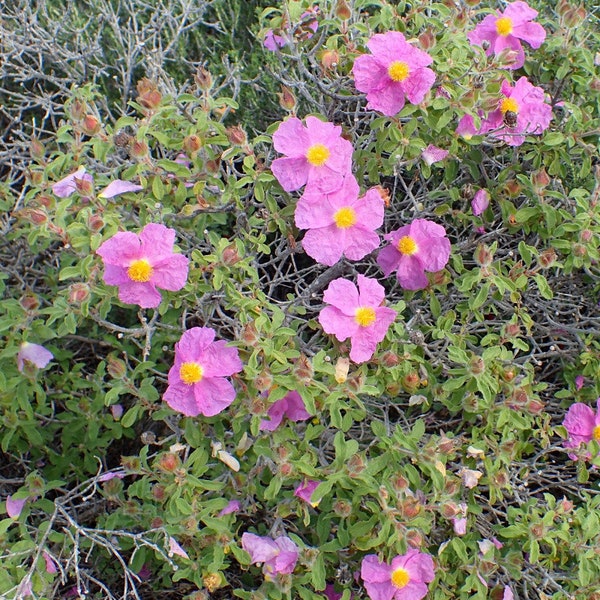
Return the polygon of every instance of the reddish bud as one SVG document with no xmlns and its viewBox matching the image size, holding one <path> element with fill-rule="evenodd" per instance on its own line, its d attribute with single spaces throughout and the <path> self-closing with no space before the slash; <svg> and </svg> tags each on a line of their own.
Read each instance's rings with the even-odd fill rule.
<svg viewBox="0 0 600 600">
<path fill-rule="evenodd" d="M 538 262 L 541 268 L 549 268 L 553 266 L 557 259 L 557 255 L 555 251 L 551 248 L 545 250 L 541 252 L 538 258 Z"/>
<path fill-rule="evenodd" d="M 168 472 L 174 472 L 177 470 L 181 463 L 179 456 L 173 453 L 166 452 L 160 455 L 158 463 L 158 468 L 163 471 Z"/>
<path fill-rule="evenodd" d="M 73 284 L 69 288 L 68 301 L 72 304 L 78 304 L 85 301 L 89 299 L 90 293 L 90 289 L 88 285 L 82 282 Z"/>
<path fill-rule="evenodd" d="M 228 140 L 232 145 L 243 146 L 247 145 L 247 135 L 243 128 L 240 125 L 231 126 L 226 129 L 226 133 Z"/>
<path fill-rule="evenodd" d="M 359 475 L 363 472 L 366 466 L 364 460 L 362 456 L 358 454 L 354 454 L 354 455 L 350 457 L 347 463 L 347 467 L 348 473 L 350 477 L 355 477 Z"/>
<path fill-rule="evenodd" d="M 156 500 L 161 501 L 165 499 L 166 491 L 164 486 L 159 484 L 157 484 L 152 487 L 152 495 Z M 153 529 L 157 525 L 152 525 Z"/>
<path fill-rule="evenodd" d="M 107 371 L 110 376 L 116 379 L 122 379 L 126 374 L 127 369 L 124 361 L 113 356 L 109 355 L 106 360 L 107 360 Z"/>
<path fill-rule="evenodd" d="M 411 519 L 417 516 L 420 512 L 422 507 L 418 500 L 412 497 L 408 497 L 402 501 L 398 503 L 398 508 L 404 517 L 408 519 Z"/>
<path fill-rule="evenodd" d="M 456 503 L 452 502 L 447 502 L 440 507 L 440 512 L 444 518 L 449 519 L 456 516 L 461 511 L 459 507 Z"/>
<path fill-rule="evenodd" d="M 482 243 L 479 243 L 474 254 L 474 259 L 477 264 L 481 267 L 488 267 L 492 263 L 493 259 L 493 254 L 490 250 L 488 246 Z"/>
<path fill-rule="evenodd" d="M 28 312 L 37 310 L 40 305 L 38 298 L 33 294 L 27 294 L 20 299 L 20 304 L 24 310 L 28 311 Z"/>
<path fill-rule="evenodd" d="M 311 382 L 314 374 L 314 370 L 311 362 L 309 358 L 302 354 L 301 354 L 299 358 L 297 359 L 293 369 L 293 373 L 300 382 L 307 383 Z"/>
<path fill-rule="evenodd" d="M 209 173 L 216 174 L 219 172 L 220 166 L 220 161 L 218 160 L 207 160 L 205 164 L 206 169 Z"/>
<path fill-rule="evenodd" d="M 281 475 L 285 477 L 289 477 L 293 472 L 293 467 L 290 463 L 284 462 L 286 463 L 282 463 L 279 467 L 279 471 Z"/>
<path fill-rule="evenodd" d="M 43 210 L 39 209 L 26 209 L 21 211 L 21 215 L 33 224 L 38 225 L 45 224 L 48 220 L 48 215 Z"/>
<path fill-rule="evenodd" d="M 149 150 L 147 143 L 145 141 L 134 139 L 131 145 L 131 153 L 133 157 L 139 158 L 143 158 L 148 154 Z"/>
<path fill-rule="evenodd" d="M 550 178 L 548 174 L 544 168 L 542 168 L 531 175 L 533 186 L 538 190 L 542 190 L 547 187 L 550 182 Z"/>
<path fill-rule="evenodd" d="M 203 91 L 209 91 L 212 86 L 213 82 L 212 77 L 209 71 L 203 67 L 199 66 L 194 77 L 195 81 L 199 88 Z"/>
<path fill-rule="evenodd" d="M 162 95 L 158 90 L 156 83 L 147 78 L 142 78 L 137 84 L 136 88 L 138 93 L 137 102 L 146 108 L 151 109 L 158 107 L 162 99 Z"/>
<path fill-rule="evenodd" d="M 482 374 L 485 370 L 485 363 L 482 357 L 476 356 L 471 359 L 470 364 L 470 369 L 473 374 L 476 375 Z"/>
<path fill-rule="evenodd" d="M 35 137 L 31 139 L 30 146 L 30 155 L 35 159 L 39 160 L 43 158 L 45 154 L 45 146 Z"/>
<path fill-rule="evenodd" d="M 335 50 L 326 50 L 321 57 L 321 64 L 324 70 L 328 71 L 334 69 L 338 66 L 339 62 L 339 53 Z"/>
<path fill-rule="evenodd" d="M 435 37 L 430 30 L 427 30 L 420 35 L 419 35 L 418 39 L 422 49 L 426 51 L 434 45 L 435 41 Z"/>
<path fill-rule="evenodd" d="M 273 384 L 273 378 L 270 372 L 265 369 L 255 378 L 254 382 L 255 388 L 260 392 L 264 392 L 269 390 Z"/>
<path fill-rule="evenodd" d="M 535 399 L 531 399 L 526 405 L 526 410 L 532 414 L 539 414 L 543 412 L 545 408 L 545 404 L 541 400 Z"/>
<path fill-rule="evenodd" d="M 380 361 L 383 366 L 389 368 L 397 365 L 400 363 L 400 359 L 398 355 L 390 351 L 383 353 Z"/>
<path fill-rule="evenodd" d="M 249 411 L 253 415 L 263 415 L 266 411 L 266 406 L 265 402 L 262 397 L 259 397 L 254 399 L 251 403 Z"/>
<path fill-rule="evenodd" d="M 420 379 L 419 375 L 415 372 L 411 372 L 402 378 L 402 385 L 405 390 L 409 392 L 412 392 L 418 389 L 420 383 Z"/>
<path fill-rule="evenodd" d="M 93 115 L 89 114 L 84 117 L 81 126 L 83 131 L 86 135 L 91 136 L 95 135 L 99 132 L 101 128 L 101 124 L 97 117 Z"/>
<path fill-rule="evenodd" d="M 407 479 L 401 475 L 397 475 L 391 479 L 391 485 L 395 491 L 400 492 L 405 490 L 409 488 L 409 483 Z"/>
<path fill-rule="evenodd" d="M 198 135 L 192 134 L 185 137 L 183 141 L 183 148 L 188 156 L 192 156 L 196 154 L 203 144 L 202 139 Z"/>
<path fill-rule="evenodd" d="M 587 229 L 586 229 L 581 232 L 580 238 L 582 242 L 588 242 L 592 239 L 593 235 L 593 232 Z"/>
<path fill-rule="evenodd" d="M 409 547 L 416 549 L 418 549 L 422 547 L 424 543 L 423 535 L 417 530 L 412 530 L 412 529 L 406 532 L 406 540 Z"/>
<path fill-rule="evenodd" d="M 351 10 L 346 1 L 347 0 L 338 0 L 335 7 L 335 15 L 342 20 L 346 20 L 350 18 L 352 14 Z"/>
<path fill-rule="evenodd" d="M 346 518 L 352 514 L 352 505 L 348 502 L 344 500 L 337 500 L 333 505 L 333 509 L 336 515 L 342 518 Z"/>
<path fill-rule="evenodd" d="M 587 250 L 584 245 L 578 244 L 574 244 L 573 247 L 573 252 L 576 256 L 583 257 L 587 255 Z"/>
<path fill-rule="evenodd" d="M 237 247 L 235 243 L 231 243 L 231 244 L 224 248 L 221 259 L 224 265 L 229 266 L 233 266 L 241 260 Z"/>
<path fill-rule="evenodd" d="M 508 193 L 510 197 L 515 197 L 519 195 L 521 191 L 521 185 L 515 180 L 510 180 L 512 181 L 508 181 L 505 185 L 506 190 Z"/>
<path fill-rule="evenodd" d="M 245 324 L 242 330 L 241 337 L 244 342 L 245 343 L 250 346 L 255 346 L 259 338 L 259 334 L 253 322 Z"/>
<path fill-rule="evenodd" d="M 70 106 L 70 110 L 71 116 L 75 121 L 79 121 L 84 118 L 87 110 L 87 106 L 85 102 L 79 99 L 74 99 Z"/>
<path fill-rule="evenodd" d="M 288 87 L 281 85 L 281 93 L 278 93 L 279 101 L 280 106 L 285 110 L 291 112 L 295 110 L 296 104 L 296 99 L 294 95 Z"/>
</svg>

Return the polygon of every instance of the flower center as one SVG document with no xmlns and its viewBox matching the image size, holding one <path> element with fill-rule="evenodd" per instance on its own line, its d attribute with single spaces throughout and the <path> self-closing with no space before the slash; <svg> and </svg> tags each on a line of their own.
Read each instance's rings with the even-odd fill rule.
<svg viewBox="0 0 600 600">
<path fill-rule="evenodd" d="M 592 438 L 597 441 L 600 441 L 600 425 L 598 425 L 594 427 L 592 434 Z"/>
<path fill-rule="evenodd" d="M 312 165 L 318 167 L 323 166 L 328 159 L 330 155 L 330 151 L 325 145 L 318 143 L 310 146 L 306 154 L 307 161 Z"/>
<path fill-rule="evenodd" d="M 507 36 L 512 33 L 513 25 L 511 19 L 507 17 L 500 17 L 496 22 L 496 30 L 499 35 L 503 36 Z"/>
<path fill-rule="evenodd" d="M 410 576 L 407 570 L 403 568 L 399 567 L 393 571 L 391 576 L 391 580 L 394 586 L 400 589 L 404 588 L 410 581 Z"/>
<path fill-rule="evenodd" d="M 152 277 L 154 271 L 152 267 L 147 259 L 139 259 L 133 261 L 130 265 L 127 271 L 127 275 L 132 281 L 141 282 L 148 282 Z"/>
<path fill-rule="evenodd" d="M 408 77 L 409 73 L 409 66 L 406 62 L 400 61 L 393 61 L 388 68 L 388 74 L 391 79 L 396 82 L 403 82 Z"/>
<path fill-rule="evenodd" d="M 343 207 L 336 211 L 334 215 L 334 221 L 338 228 L 347 228 L 352 227 L 356 223 L 357 217 L 356 213 L 353 208 L 349 207 Z"/>
<path fill-rule="evenodd" d="M 179 372 L 180 378 L 185 384 L 190 385 L 197 383 L 202 380 L 203 376 L 203 370 L 201 366 L 197 363 L 193 362 L 184 362 L 181 366 Z"/>
<path fill-rule="evenodd" d="M 519 109 L 518 103 L 512 98 L 504 98 L 501 102 L 500 107 L 500 111 L 504 114 L 509 111 L 511 112 L 518 113 Z"/>
<path fill-rule="evenodd" d="M 355 312 L 355 321 L 362 327 L 366 327 L 370 325 L 375 321 L 376 317 L 375 310 L 370 307 L 358 307 Z"/>
<path fill-rule="evenodd" d="M 398 241 L 397 248 L 401 254 L 410 256 L 415 254 L 418 250 L 418 247 L 415 241 L 409 236 L 404 236 Z"/>
</svg>

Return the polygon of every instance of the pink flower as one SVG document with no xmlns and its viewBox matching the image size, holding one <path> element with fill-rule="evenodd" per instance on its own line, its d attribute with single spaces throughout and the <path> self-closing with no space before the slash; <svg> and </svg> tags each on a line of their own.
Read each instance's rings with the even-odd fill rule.
<svg viewBox="0 0 600 600">
<path fill-rule="evenodd" d="M 498 107 L 494 112 L 490 113 L 482 123 L 480 133 L 489 133 L 493 137 L 503 140 L 510 146 L 520 146 L 525 140 L 525 134 L 534 135 L 539 135 L 548 128 L 552 117 L 552 107 L 545 102 L 545 94 L 542 88 L 534 86 L 523 76 L 516 83 L 513 88 L 506 79 L 502 84 L 501 91 L 504 97 L 499 101 Z"/>
<path fill-rule="evenodd" d="M 228 502 L 228 503 L 218 514 L 219 517 L 224 516 L 228 514 L 234 513 L 239 511 L 241 506 L 239 501 L 235 500 L 232 500 Z"/>
<path fill-rule="evenodd" d="M 262 419 L 259 428 L 260 431 L 274 431 L 281 423 L 284 417 L 294 422 L 298 422 L 312 417 L 306 410 L 304 403 L 300 394 L 296 391 L 291 391 L 279 400 L 273 403 L 269 408 L 267 415 L 268 419 Z"/>
<path fill-rule="evenodd" d="M 303 500 L 315 508 L 320 502 L 312 502 L 311 498 L 313 493 L 318 486 L 322 482 L 310 479 L 305 481 L 295 489 L 294 494 L 297 497 Z"/>
<path fill-rule="evenodd" d="M 467 114 L 462 117 L 456 129 L 456 133 L 462 136 L 467 140 L 471 139 L 473 135 L 477 135 L 481 132 L 475 127 L 473 116 Z"/>
<path fill-rule="evenodd" d="M 90 184 L 94 182 L 92 176 L 87 173 L 85 167 L 80 166 L 76 171 L 68 175 L 54 184 L 53 184 L 52 189 L 53 193 L 59 198 L 65 198 L 71 196 L 77 189 L 77 182 L 87 182 Z"/>
<path fill-rule="evenodd" d="M 27 498 L 21 499 L 15 499 L 13 500 L 10 494 L 6 499 L 6 509 L 7 515 L 11 518 L 17 519 L 20 515 L 27 501 Z"/>
<path fill-rule="evenodd" d="M 503 600 L 514 600 L 514 595 L 510 587 L 509 586 L 505 586 L 503 594 Z"/>
<path fill-rule="evenodd" d="M 22 342 L 16 359 L 18 371 L 22 372 L 24 368 L 25 362 L 31 363 L 38 368 L 45 368 L 50 361 L 54 358 L 52 353 L 41 345 L 26 342 Z"/>
<path fill-rule="evenodd" d="M 575 386 L 577 391 L 581 390 L 584 385 L 585 381 L 585 377 L 582 375 L 577 375 L 575 378 Z"/>
<path fill-rule="evenodd" d="M 209 417 L 220 413 L 232 403 L 236 395 L 235 390 L 230 382 L 224 378 L 241 371 L 243 367 L 238 355 L 237 349 L 228 347 L 225 341 L 214 341 L 215 331 L 210 328 L 193 327 L 184 333 L 175 347 L 175 361 L 168 374 L 168 386 L 163 398 L 171 408 L 188 416 L 196 416 L 200 414 Z"/>
<path fill-rule="evenodd" d="M 42 554 L 45 562 L 46 573 L 53 574 L 57 573 L 57 569 L 56 562 L 53 556 L 44 550 Z"/>
<path fill-rule="evenodd" d="M 320 11 L 319 6 L 314 6 L 300 15 L 300 21 L 293 29 L 294 36 L 304 40 L 311 39 L 318 28 L 318 22 L 317 17 Z M 276 34 L 272 29 L 268 29 L 265 34 L 263 43 L 264 47 L 271 51 L 277 51 L 290 43 L 290 39 L 281 35 Z"/>
<path fill-rule="evenodd" d="M 119 232 L 102 244 L 96 252 L 102 257 L 105 267 L 104 278 L 105 284 L 119 286 L 118 299 L 127 304 L 136 304 L 144 308 L 155 308 L 161 303 L 161 295 L 156 288 L 174 291 L 182 289 L 187 280 L 189 260 L 181 254 L 172 253 L 175 239 L 175 231 L 160 224 L 150 223 L 143 228 L 139 235 L 129 232 Z"/>
<path fill-rule="evenodd" d="M 434 61 L 427 53 L 414 47 L 406 41 L 402 33 L 391 31 L 386 33 L 373 35 L 367 45 L 372 54 L 359 56 L 355 61 L 353 67 L 355 86 L 360 92 L 366 92 L 368 101 L 367 108 L 379 111 L 388 116 L 394 116 L 404 107 L 406 97 L 412 104 L 420 104 L 435 81 L 435 73 L 427 67 Z"/>
<path fill-rule="evenodd" d="M 358 275 L 358 288 L 351 282 L 342 278 L 338 278 L 330 283 L 324 294 L 324 301 L 331 305 L 322 309 L 319 315 L 319 321 L 326 333 L 334 335 L 340 342 L 350 338 L 351 342 L 350 358 L 357 363 L 368 361 L 372 356 L 376 349 L 377 344 L 384 339 L 388 329 L 396 317 L 396 313 L 393 309 L 381 306 L 385 296 L 385 290 L 376 280 L 368 278 L 362 275 Z"/>
<path fill-rule="evenodd" d="M 430 144 L 421 152 L 421 157 L 426 164 L 430 166 L 435 163 L 443 160 L 447 157 L 449 153 L 448 151 Z"/>
<path fill-rule="evenodd" d="M 275 51 L 284 47 L 289 43 L 286 38 L 281 36 L 274 33 L 272 29 L 268 29 L 265 34 L 263 43 L 264 47 L 271 51 Z"/>
<path fill-rule="evenodd" d="M 278 537 L 274 540 L 268 537 L 260 536 L 246 532 L 242 536 L 242 548 L 250 554 L 252 564 L 263 563 L 263 572 L 266 576 L 270 577 L 277 574 L 289 574 L 293 572 L 298 558 L 299 551 L 297 546 L 289 537 L 283 536 Z"/>
<path fill-rule="evenodd" d="M 169 543 L 169 550 L 168 554 L 170 558 L 174 555 L 177 555 L 187 559 L 189 559 L 189 555 L 187 553 L 173 537 L 169 537 L 168 541 Z"/>
<path fill-rule="evenodd" d="M 524 53 L 519 39 L 527 42 L 532 48 L 536 49 L 540 47 L 544 40 L 546 35 L 545 31 L 541 25 L 531 22 L 539 13 L 530 7 L 526 2 L 518 1 L 508 5 L 504 12 L 486 16 L 480 24 L 472 31 L 466 34 L 471 44 L 481 46 L 486 41 L 489 45 L 486 51 L 487 56 L 493 54 L 498 55 L 504 51 L 511 50 L 516 54 L 514 61 L 506 68 L 517 69 L 524 65 Z"/>
<path fill-rule="evenodd" d="M 295 224 L 302 229 L 308 229 L 303 239 L 302 245 L 307 254 L 322 264 L 332 266 L 339 261 L 343 254 L 350 260 L 360 260 L 379 246 L 381 240 L 375 230 L 382 225 L 384 216 L 384 201 L 376 188 L 369 189 L 363 197 L 358 198 L 359 188 L 354 176 L 348 175 L 339 191 L 328 195 L 322 195 L 319 203 L 303 196 L 298 202 L 295 213 Z M 308 198 L 313 198 L 311 193 Z"/>
<path fill-rule="evenodd" d="M 450 244 L 443 226 L 424 219 L 416 219 L 411 223 L 383 237 L 392 243 L 380 251 L 377 261 L 386 276 L 397 270 L 397 278 L 403 288 L 410 290 L 418 290 L 427 287 L 428 281 L 425 271 L 436 272 L 444 268 L 448 261 L 450 253 Z"/>
<path fill-rule="evenodd" d="M 276 150 L 287 156 L 273 160 L 271 167 L 273 173 L 285 191 L 295 191 L 305 185 L 314 186 L 319 192 L 328 193 L 340 188 L 345 177 L 350 174 L 353 149 L 351 143 L 341 137 L 341 127 L 320 120 L 315 117 L 308 116 L 305 125 L 296 116 L 283 121 L 273 135 L 273 143 Z"/>
<path fill-rule="evenodd" d="M 371 600 L 420 600 L 426 596 L 428 592 L 427 584 L 435 578 L 433 559 L 427 554 L 411 549 L 406 554 L 397 556 L 392 561 L 390 565 L 380 562 L 375 554 L 368 555 L 363 558 L 361 569 L 361 576 L 368 594 Z"/>
<path fill-rule="evenodd" d="M 99 198 L 104 198 L 109 199 L 127 192 L 135 192 L 144 190 L 143 186 L 127 181 L 117 179 L 108 184 L 98 195 Z"/>
<path fill-rule="evenodd" d="M 475 216 L 481 215 L 489 206 L 490 196 L 489 192 L 485 189 L 481 189 L 476 192 L 474 197 L 471 202 L 472 211 Z"/>
<path fill-rule="evenodd" d="M 564 443 L 565 448 L 577 448 L 582 444 L 587 444 L 593 439 L 600 442 L 600 398 L 598 398 L 596 413 L 594 413 L 593 409 L 585 404 L 581 403 L 575 403 L 571 405 L 563 422 L 563 425 L 569 434 L 569 438 Z M 577 455 L 569 454 L 572 459 L 576 459 Z"/>
</svg>

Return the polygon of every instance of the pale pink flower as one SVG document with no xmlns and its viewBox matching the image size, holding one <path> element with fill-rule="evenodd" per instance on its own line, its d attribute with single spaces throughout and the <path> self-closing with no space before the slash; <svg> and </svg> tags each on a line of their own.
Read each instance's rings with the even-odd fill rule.
<svg viewBox="0 0 600 600">
<path fill-rule="evenodd" d="M 220 517 L 233 513 L 234 513 L 239 511 L 241 506 L 239 501 L 235 500 L 230 500 L 226 506 L 216 515 Z"/>
<path fill-rule="evenodd" d="M 241 543 L 244 550 L 250 554 L 252 564 L 263 564 L 263 572 L 268 578 L 278 574 L 289 574 L 293 572 L 299 555 L 299 550 L 295 543 L 288 537 L 284 536 L 278 537 L 274 540 L 268 537 L 260 536 L 246 532 L 242 536 Z"/>
<path fill-rule="evenodd" d="M 12 499 L 12 495 L 8 495 L 6 499 L 6 511 L 9 517 L 17 519 L 20 515 L 28 499 Z"/>
<path fill-rule="evenodd" d="M 115 404 L 110 407 L 110 409 L 112 416 L 114 420 L 118 420 L 122 417 L 124 410 L 123 406 L 120 404 Z"/>
<path fill-rule="evenodd" d="M 497 56 L 504 51 L 511 50 L 515 53 L 515 60 L 506 68 L 511 69 L 518 69 L 524 65 L 524 52 L 520 40 L 527 42 L 534 49 L 539 48 L 545 39 L 546 33 L 541 25 L 531 22 L 539 13 L 531 8 L 526 2 L 519 1 L 509 4 L 503 13 L 498 12 L 494 15 L 487 15 L 475 29 L 467 34 L 470 44 L 482 46 L 485 41 L 489 44 L 485 54 L 489 56 L 493 54 Z"/>
<path fill-rule="evenodd" d="M 42 554 L 45 562 L 45 568 L 47 573 L 52 574 L 57 573 L 57 568 L 55 559 L 47 552 L 44 550 Z"/>
<path fill-rule="evenodd" d="M 125 304 L 136 304 L 144 308 L 156 308 L 161 302 L 161 295 L 157 288 L 173 291 L 181 290 L 187 281 L 189 261 L 184 255 L 172 253 L 175 240 L 175 231 L 160 224 L 150 223 L 143 228 L 139 235 L 129 232 L 119 232 L 102 244 L 96 252 L 102 257 L 105 269 L 103 278 L 106 284 L 119 286 L 118 297 Z"/>
<path fill-rule="evenodd" d="M 117 179 L 108 184 L 98 195 L 99 198 L 109 199 L 127 192 L 136 192 L 141 191 L 144 189 L 141 185 L 128 181 Z"/>
<path fill-rule="evenodd" d="M 435 578 L 434 565 L 431 555 L 412 549 L 405 554 L 396 556 L 389 565 L 379 561 L 377 555 L 371 554 L 364 557 L 361 566 L 361 577 L 367 592 L 371 600 L 420 600 L 426 596 L 428 592 L 427 584 Z"/>
<path fill-rule="evenodd" d="M 461 477 L 463 484 L 469 489 L 474 488 L 478 483 L 483 474 L 481 471 L 462 468 L 459 473 Z"/>
<path fill-rule="evenodd" d="M 267 411 L 267 419 L 262 419 L 259 428 L 260 431 L 274 431 L 281 423 L 284 417 L 294 422 L 304 421 L 312 416 L 306 410 L 303 399 L 297 391 L 291 391 L 283 397 L 272 404 Z"/>
<path fill-rule="evenodd" d="M 353 282 L 340 278 L 332 281 L 324 294 L 324 301 L 330 305 L 322 309 L 318 318 L 321 325 L 326 333 L 334 335 L 340 342 L 350 338 L 351 342 L 350 358 L 357 363 L 368 361 L 373 355 L 379 342 L 383 340 L 390 326 L 396 318 L 396 313 L 393 309 L 381 306 L 385 298 L 385 290 L 376 280 L 368 278 L 362 275 L 358 275 L 358 288 Z"/>
<path fill-rule="evenodd" d="M 52 185 L 52 192 L 59 198 L 65 198 L 71 196 L 77 189 L 77 182 L 86 182 L 93 183 L 93 179 L 91 175 L 87 173 L 84 166 L 80 166 L 77 170 Z"/>
<path fill-rule="evenodd" d="M 40 345 L 27 342 L 23 342 L 21 345 L 16 357 L 17 367 L 20 372 L 22 372 L 26 362 L 33 364 L 38 368 L 45 368 L 50 361 L 54 358 L 53 354 L 47 349 Z"/>
<path fill-rule="evenodd" d="M 296 488 L 293 495 L 303 500 L 315 508 L 320 502 L 312 502 L 312 495 L 315 490 L 321 482 L 320 481 L 308 479 L 298 486 Z"/>
<path fill-rule="evenodd" d="M 187 553 L 174 538 L 169 536 L 168 543 L 169 541 L 169 550 L 168 554 L 170 558 L 174 555 L 177 555 L 187 559 L 189 559 L 189 555 Z"/>
<path fill-rule="evenodd" d="M 322 196 L 320 202 L 314 202 L 312 193 L 307 197 L 303 196 L 298 202 L 295 213 L 295 224 L 301 229 L 308 229 L 303 238 L 302 245 L 307 254 L 322 264 L 333 266 L 344 255 L 351 260 L 360 260 L 379 246 L 381 240 L 375 230 L 383 224 L 384 212 L 384 202 L 377 188 L 370 189 L 365 195 L 359 198 L 359 187 L 354 177 L 349 175 L 342 186 L 337 192 Z"/>
<path fill-rule="evenodd" d="M 380 250 L 377 261 L 386 276 L 390 275 L 393 271 L 397 271 L 397 279 L 402 287 L 409 290 L 417 290 L 425 288 L 429 283 L 425 272 L 436 272 L 442 270 L 448 262 L 451 246 L 443 226 L 424 219 L 415 219 L 412 223 L 390 233 L 383 237 L 392 244 Z"/>
<path fill-rule="evenodd" d="M 274 160 L 271 167 L 273 173 L 285 191 L 295 191 L 305 185 L 314 186 L 319 192 L 328 193 L 340 188 L 345 177 L 350 174 L 353 148 L 349 141 L 341 137 L 341 127 L 320 120 L 315 117 L 310 116 L 305 118 L 306 126 L 298 118 L 292 117 L 282 122 L 273 135 L 273 143 L 276 150 L 286 156 Z"/>
<path fill-rule="evenodd" d="M 479 216 L 488 208 L 490 200 L 490 196 L 489 192 L 485 189 L 480 189 L 475 193 L 474 197 L 471 202 L 472 211 L 475 216 Z"/>
<path fill-rule="evenodd" d="M 319 13 L 319 6 L 314 6 L 300 15 L 300 22 L 294 26 L 293 31 L 294 36 L 298 37 L 304 40 L 312 38 L 318 27 L 318 22 L 317 17 Z M 268 29 L 265 33 L 263 44 L 265 48 L 271 51 L 277 51 L 290 43 L 290 38 L 275 33 L 272 29 Z M 289 36 L 290 32 L 286 32 Z"/>
<path fill-rule="evenodd" d="M 235 389 L 226 378 L 242 370 L 243 365 L 239 358 L 237 349 L 228 347 L 225 341 L 214 341 L 215 332 L 212 328 L 193 327 L 185 332 L 175 346 L 175 361 L 168 374 L 168 386 L 162 398 L 171 408 L 188 416 L 196 416 L 200 414 L 209 417 L 220 413 L 232 403 L 236 395 Z"/>
<path fill-rule="evenodd" d="M 33 591 L 31 581 L 29 577 L 23 579 L 19 585 L 17 590 L 17 594 L 16 598 L 22 599 L 33 596 Z"/>
<path fill-rule="evenodd" d="M 427 53 L 412 46 L 400 32 L 392 31 L 372 36 L 367 45 L 372 54 L 357 57 L 352 68 L 356 89 L 367 94 L 367 108 L 381 112 L 387 116 L 393 116 L 403 108 L 406 98 L 413 104 L 420 104 L 435 82 L 435 73 L 427 67 L 434 61 Z"/>
<path fill-rule="evenodd" d="M 456 535 L 461 536 L 466 534 L 467 522 L 467 515 L 468 507 L 466 503 L 459 503 L 459 513 L 454 517 L 452 519 L 453 528 Z"/>
<path fill-rule="evenodd" d="M 431 144 L 421 152 L 421 157 L 426 164 L 430 166 L 435 163 L 443 160 L 447 157 L 449 153 L 448 151 L 438 147 Z"/>
<path fill-rule="evenodd" d="M 121 472 L 109 471 L 99 476 L 97 480 L 99 482 L 104 482 L 109 481 L 116 478 L 121 479 L 125 478 L 125 473 Z"/>
<path fill-rule="evenodd" d="M 509 586 L 505 586 L 503 594 L 503 600 L 514 600 L 514 595 L 511 588 Z"/>
<path fill-rule="evenodd" d="M 596 413 L 592 408 L 585 404 L 581 403 L 575 403 L 571 405 L 564 419 L 563 424 L 570 437 L 564 443 L 565 448 L 578 448 L 580 445 L 589 443 L 593 439 L 600 442 L 600 398 L 598 398 Z M 569 454 L 572 459 L 576 459 L 577 455 Z"/>
<path fill-rule="evenodd" d="M 474 135 L 478 135 L 480 132 L 475 126 L 473 116 L 466 114 L 460 120 L 458 125 L 456 129 L 456 133 L 460 135 L 467 140 L 471 139 Z"/>
<path fill-rule="evenodd" d="M 501 91 L 503 97 L 499 101 L 497 109 L 488 115 L 482 123 L 479 133 L 486 133 L 495 138 L 503 140 L 510 146 L 520 146 L 525 140 L 525 135 L 541 135 L 543 131 L 549 127 L 552 116 L 552 107 L 545 102 L 545 94 L 542 88 L 534 86 L 523 76 L 516 83 L 513 88 L 506 79 L 502 84 Z"/>
</svg>

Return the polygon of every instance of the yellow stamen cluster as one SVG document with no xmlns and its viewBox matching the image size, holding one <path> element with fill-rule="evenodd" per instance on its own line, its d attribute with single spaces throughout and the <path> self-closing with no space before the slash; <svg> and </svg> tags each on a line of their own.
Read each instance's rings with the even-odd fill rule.
<svg viewBox="0 0 600 600">
<path fill-rule="evenodd" d="M 400 61 L 393 61 L 388 68 L 388 74 L 391 79 L 396 82 L 402 82 L 408 78 L 409 72 L 409 66 L 406 62 Z"/>
<path fill-rule="evenodd" d="M 593 439 L 597 441 L 600 441 L 600 425 L 598 425 L 594 427 L 592 434 Z"/>
<path fill-rule="evenodd" d="M 306 154 L 306 158 L 309 163 L 314 166 L 320 167 L 324 165 L 329 158 L 330 152 L 328 148 L 323 144 L 318 143 L 309 147 L 309 148 Z"/>
<path fill-rule="evenodd" d="M 366 327 L 372 324 L 375 320 L 376 316 L 374 308 L 368 307 L 360 307 L 356 309 L 355 316 L 355 320 L 358 325 L 362 327 Z"/>
<path fill-rule="evenodd" d="M 500 108 L 501 112 L 504 114 L 509 111 L 516 113 L 519 111 L 519 106 L 517 102 L 512 98 L 505 98 L 501 101 Z"/>
<path fill-rule="evenodd" d="M 409 236 L 404 236 L 397 242 L 397 249 L 401 254 L 410 256 L 415 254 L 418 250 L 418 247 L 414 239 Z"/>
<path fill-rule="evenodd" d="M 342 229 L 351 227 L 355 224 L 357 220 L 357 216 L 355 210 L 350 207 L 343 207 L 336 211 L 333 217 L 334 221 L 338 228 L 342 228 Z"/>
<path fill-rule="evenodd" d="M 500 17 L 496 22 L 496 30 L 498 34 L 505 37 L 511 34 L 513 30 L 513 24 L 511 19 L 507 17 Z"/>
<path fill-rule="evenodd" d="M 201 381 L 203 377 L 203 370 L 201 366 L 197 363 L 193 362 L 184 362 L 181 366 L 179 372 L 180 379 L 187 385 L 191 385 L 197 383 Z"/>
<path fill-rule="evenodd" d="M 148 282 L 152 277 L 154 270 L 147 259 L 139 259 L 133 261 L 130 265 L 127 270 L 127 274 L 129 278 L 133 281 L 138 282 Z"/>
<path fill-rule="evenodd" d="M 410 581 L 410 576 L 407 570 L 403 568 L 399 567 L 393 571 L 391 576 L 391 580 L 393 584 L 396 588 L 401 589 L 405 587 Z"/>
</svg>

